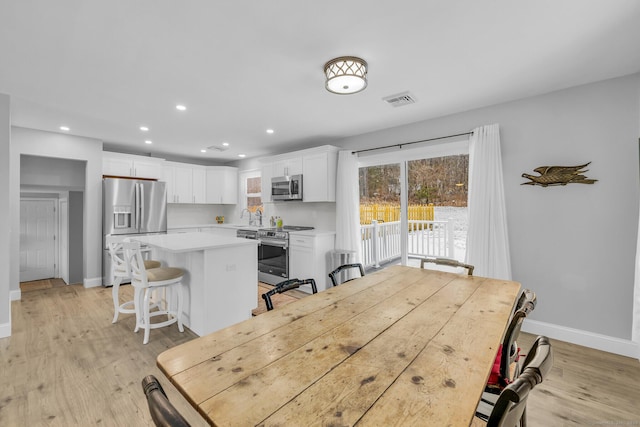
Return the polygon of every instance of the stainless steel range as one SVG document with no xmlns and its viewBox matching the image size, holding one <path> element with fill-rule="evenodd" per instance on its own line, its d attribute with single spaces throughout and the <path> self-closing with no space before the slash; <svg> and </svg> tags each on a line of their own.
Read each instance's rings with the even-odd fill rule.
<svg viewBox="0 0 640 427">
<path fill-rule="evenodd" d="M 262 282 L 274 285 L 282 281 L 289 279 L 289 231 L 311 230 L 314 227 L 290 226 L 286 226 L 281 229 L 271 228 L 256 230 L 238 230 L 237 236 L 247 238 L 257 238 L 260 242 L 258 249 L 258 279 Z"/>
</svg>

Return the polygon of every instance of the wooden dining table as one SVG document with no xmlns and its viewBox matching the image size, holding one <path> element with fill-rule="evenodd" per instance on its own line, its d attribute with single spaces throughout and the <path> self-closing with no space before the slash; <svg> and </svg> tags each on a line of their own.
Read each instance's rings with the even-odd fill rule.
<svg viewBox="0 0 640 427">
<path fill-rule="evenodd" d="M 468 426 L 473 418 L 520 289 L 520 283 L 402 266 L 393 266 L 300 300 L 167 350 L 157 357 L 158 367 L 209 423 L 216 426 Z"/>
</svg>

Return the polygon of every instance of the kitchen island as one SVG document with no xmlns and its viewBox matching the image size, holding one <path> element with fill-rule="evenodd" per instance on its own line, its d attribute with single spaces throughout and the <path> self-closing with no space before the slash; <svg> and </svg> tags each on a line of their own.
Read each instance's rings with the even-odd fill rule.
<svg viewBox="0 0 640 427">
<path fill-rule="evenodd" d="M 202 336 L 250 318 L 251 312 L 257 305 L 257 241 L 232 237 L 225 237 L 199 232 L 140 236 L 131 239 L 151 246 L 153 259 L 161 260 L 164 266 L 178 267 L 185 270 L 183 281 L 184 286 L 183 323 L 198 335 Z"/>
</svg>

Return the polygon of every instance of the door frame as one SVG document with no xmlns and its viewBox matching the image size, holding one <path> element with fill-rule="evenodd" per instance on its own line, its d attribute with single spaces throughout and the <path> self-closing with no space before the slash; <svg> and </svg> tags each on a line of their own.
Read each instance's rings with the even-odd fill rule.
<svg viewBox="0 0 640 427">
<path fill-rule="evenodd" d="M 60 197 L 58 201 L 58 262 L 56 265 L 58 269 L 56 276 L 62 278 L 65 284 L 69 284 L 69 229 L 68 218 L 69 201 L 68 197 Z M 63 248 L 66 247 L 66 255 Z M 67 261 L 63 265 L 63 259 Z"/>
</svg>

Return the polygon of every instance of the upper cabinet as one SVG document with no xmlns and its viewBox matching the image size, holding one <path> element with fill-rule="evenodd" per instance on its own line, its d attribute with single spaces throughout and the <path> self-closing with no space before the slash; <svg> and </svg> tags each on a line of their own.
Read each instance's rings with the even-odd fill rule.
<svg viewBox="0 0 640 427">
<path fill-rule="evenodd" d="M 238 168 L 234 167 L 218 166 L 210 166 L 206 168 L 206 203 L 217 204 L 237 204 L 238 200 Z"/>
<path fill-rule="evenodd" d="M 303 174 L 303 202 L 335 202 L 336 198 L 337 153 L 337 150 L 328 150 L 306 154 L 302 156 Z"/>
<path fill-rule="evenodd" d="M 270 187 L 272 177 L 303 174 L 303 202 L 335 202 L 335 194 L 337 167 L 338 148 L 328 145 L 276 156 L 263 159 L 262 164 L 263 201 L 271 201 Z"/>
<path fill-rule="evenodd" d="M 109 152 L 103 152 L 103 175 L 123 177 L 133 177 L 151 179 L 160 179 L 162 175 L 162 167 L 163 159 Z"/>
<path fill-rule="evenodd" d="M 272 177 L 286 176 L 297 175 L 303 173 L 303 162 L 301 156 L 295 156 L 276 160 L 272 166 Z"/>
<path fill-rule="evenodd" d="M 202 166 L 183 163 L 171 162 L 164 162 L 162 170 L 162 180 L 166 182 L 167 194 L 167 203 L 176 203 L 199 204 L 208 203 L 205 201 L 206 193 L 206 168 Z"/>
</svg>

